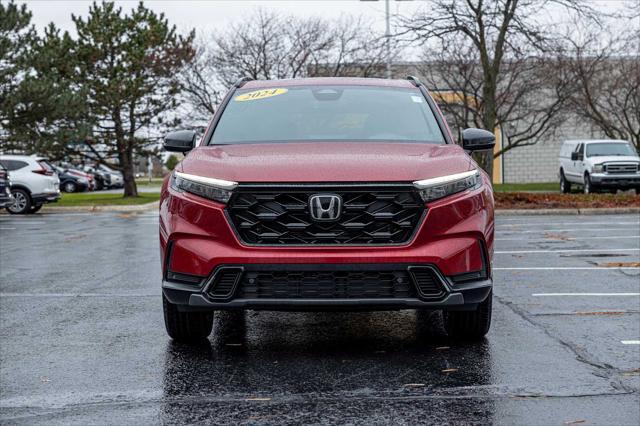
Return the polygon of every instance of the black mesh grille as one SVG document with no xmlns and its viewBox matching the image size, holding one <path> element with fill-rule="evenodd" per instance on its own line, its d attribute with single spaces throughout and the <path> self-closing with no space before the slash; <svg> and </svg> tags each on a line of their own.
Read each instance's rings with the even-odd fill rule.
<svg viewBox="0 0 640 426">
<path fill-rule="evenodd" d="M 263 188 L 247 186 L 238 188 L 229 203 L 228 212 L 233 225 L 242 241 L 247 244 L 259 245 L 382 245 L 406 243 L 411 239 L 423 215 L 424 204 L 413 187 L 406 185 L 395 185 L 388 187 L 325 187 L 295 186 Z M 340 196 L 343 202 L 341 214 L 338 220 L 330 222 L 317 222 L 310 217 L 309 198 L 316 194 L 335 194 Z"/>
<path fill-rule="evenodd" d="M 435 273 L 431 268 L 423 267 L 412 267 L 410 271 L 416 284 L 420 298 L 425 299 L 437 299 L 442 297 L 445 295 L 445 291 L 439 279 Z"/>
<path fill-rule="evenodd" d="M 407 298 L 416 297 L 415 289 L 407 272 L 402 271 L 257 271 L 255 272 L 245 272 L 236 293 L 237 298 L 258 299 L 262 298 L 269 299 L 344 299 Z"/>
</svg>

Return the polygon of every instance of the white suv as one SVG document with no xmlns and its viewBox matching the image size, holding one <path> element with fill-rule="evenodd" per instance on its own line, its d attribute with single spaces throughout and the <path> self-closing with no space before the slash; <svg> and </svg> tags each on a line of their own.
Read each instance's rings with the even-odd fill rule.
<svg viewBox="0 0 640 426">
<path fill-rule="evenodd" d="M 11 183 L 11 192 L 14 198 L 14 203 L 6 207 L 9 213 L 16 214 L 21 214 L 34 213 L 40 209 L 44 203 L 55 202 L 60 198 L 59 179 L 51 166 L 47 163 L 46 159 L 37 156 L 15 155 L 0 155 L 0 163 L 8 170 Z"/>
<path fill-rule="evenodd" d="M 619 189 L 636 189 L 636 194 L 640 194 L 640 157 L 632 144 L 623 140 L 573 140 L 564 142 L 561 148 L 559 160 L 560 191 L 564 193 L 570 192 L 572 184 L 576 184 L 582 186 L 584 193 L 591 193 L 601 189 L 610 191 L 614 193 Z"/>
</svg>

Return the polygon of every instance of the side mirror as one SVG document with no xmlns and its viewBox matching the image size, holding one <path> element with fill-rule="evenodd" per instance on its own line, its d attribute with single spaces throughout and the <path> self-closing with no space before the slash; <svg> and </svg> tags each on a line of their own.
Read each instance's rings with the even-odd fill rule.
<svg viewBox="0 0 640 426">
<path fill-rule="evenodd" d="M 195 147 L 196 141 L 196 132 L 192 130 L 180 130 L 169 133 L 165 136 L 163 145 L 164 149 L 168 151 L 179 152 L 185 153 L 191 150 Z"/>
<path fill-rule="evenodd" d="M 577 161 L 581 160 L 581 157 L 579 153 L 577 152 L 572 152 L 571 155 L 571 160 L 573 161 Z"/>
<path fill-rule="evenodd" d="M 482 129 L 472 128 L 462 130 L 462 143 L 463 149 L 470 151 L 487 150 L 493 149 L 495 142 L 495 137 L 493 133 Z"/>
</svg>

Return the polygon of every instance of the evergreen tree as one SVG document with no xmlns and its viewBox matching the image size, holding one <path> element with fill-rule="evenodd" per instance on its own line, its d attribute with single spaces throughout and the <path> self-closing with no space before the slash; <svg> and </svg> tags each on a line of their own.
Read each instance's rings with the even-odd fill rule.
<svg viewBox="0 0 640 426">
<path fill-rule="evenodd" d="M 119 167 L 123 174 L 125 187 L 125 196 L 138 196 L 133 170 L 134 154 L 143 152 L 149 145 L 150 139 L 142 137 L 141 132 L 148 132 L 150 128 L 157 129 L 167 124 L 167 113 L 175 108 L 180 87 L 178 77 L 181 70 L 194 54 L 192 46 L 193 32 L 185 37 L 176 34 L 175 26 L 170 26 L 163 14 L 157 14 L 145 7 L 142 2 L 128 15 L 123 15 L 122 10 L 110 2 L 93 3 L 86 20 L 78 16 L 73 16 L 78 36 L 76 51 L 78 67 L 77 84 L 86 90 L 88 115 L 94 123 L 92 142 L 96 155 L 104 156 L 115 155 L 119 161 Z"/>
</svg>

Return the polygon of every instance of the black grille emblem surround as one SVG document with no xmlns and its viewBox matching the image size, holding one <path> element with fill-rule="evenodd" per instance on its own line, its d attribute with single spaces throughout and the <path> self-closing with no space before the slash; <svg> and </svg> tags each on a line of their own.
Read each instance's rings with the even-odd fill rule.
<svg viewBox="0 0 640 426">
<path fill-rule="evenodd" d="M 321 222 L 330 221 L 335 221 L 340 218 L 342 211 L 342 199 L 339 195 L 333 194 L 314 194 L 309 197 L 309 209 L 311 218 L 315 221 Z"/>
</svg>

